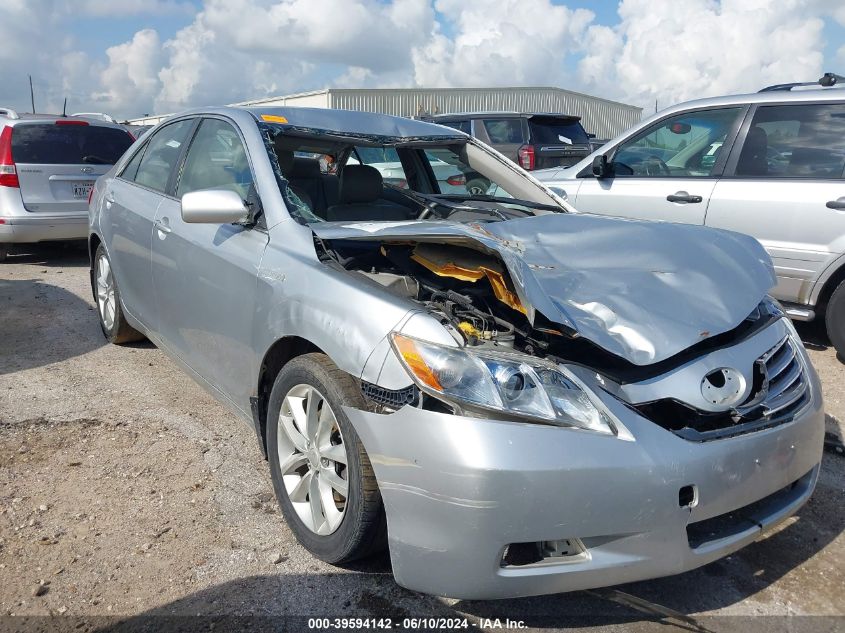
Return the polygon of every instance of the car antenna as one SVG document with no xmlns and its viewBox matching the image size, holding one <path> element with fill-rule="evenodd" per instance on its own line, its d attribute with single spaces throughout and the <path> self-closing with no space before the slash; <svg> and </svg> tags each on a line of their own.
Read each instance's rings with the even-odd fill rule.
<svg viewBox="0 0 845 633">
<path fill-rule="evenodd" d="M 64 99 L 62 115 L 63 117 L 67 117 L 66 111 L 67 101 L 67 97 L 64 98 Z"/>
</svg>

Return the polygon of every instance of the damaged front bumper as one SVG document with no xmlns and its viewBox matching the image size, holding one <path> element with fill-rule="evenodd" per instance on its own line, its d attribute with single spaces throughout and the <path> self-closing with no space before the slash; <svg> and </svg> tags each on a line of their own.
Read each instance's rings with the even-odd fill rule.
<svg viewBox="0 0 845 633">
<path fill-rule="evenodd" d="M 795 420 L 779 426 L 729 439 L 696 443 L 687 441 L 645 419 L 608 394 L 599 397 L 632 434 L 634 441 L 577 430 L 526 423 L 464 417 L 409 407 L 388 415 L 345 409 L 371 459 L 385 505 L 393 570 L 398 583 L 410 589 L 462 599 L 506 598 L 594 588 L 679 573 L 707 564 L 754 541 L 763 531 L 797 511 L 812 493 L 819 472 L 825 419 L 817 377 L 811 369 L 812 401 Z M 537 542 L 542 560 L 508 561 L 506 551 Z"/>
</svg>

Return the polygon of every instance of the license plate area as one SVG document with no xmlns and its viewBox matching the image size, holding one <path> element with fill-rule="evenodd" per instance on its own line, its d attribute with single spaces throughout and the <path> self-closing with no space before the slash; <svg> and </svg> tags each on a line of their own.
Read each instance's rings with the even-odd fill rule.
<svg viewBox="0 0 845 633">
<path fill-rule="evenodd" d="M 93 182 L 87 181 L 89 182 L 72 182 L 71 185 L 72 194 L 74 198 L 87 198 L 93 187 Z"/>
</svg>

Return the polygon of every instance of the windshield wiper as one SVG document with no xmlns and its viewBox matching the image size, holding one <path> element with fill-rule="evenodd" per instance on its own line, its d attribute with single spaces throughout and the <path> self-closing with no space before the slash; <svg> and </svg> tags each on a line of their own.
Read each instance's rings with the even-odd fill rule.
<svg viewBox="0 0 845 633">
<path fill-rule="evenodd" d="M 559 213 L 564 212 L 559 206 L 514 198 L 493 196 L 484 194 L 471 195 L 461 194 L 432 194 L 431 197 L 436 198 L 444 198 L 465 201 L 471 201 L 494 202 L 500 204 L 514 204 L 526 207 L 553 211 Z"/>
<path fill-rule="evenodd" d="M 452 212 L 458 210 L 486 212 L 502 220 L 506 220 L 510 219 L 503 213 L 495 208 L 471 206 L 451 202 L 441 194 L 425 194 L 408 189 L 403 189 L 395 188 L 401 193 L 416 200 L 424 205 L 424 208 L 435 214 L 442 219 L 447 219 Z M 447 208 L 449 212 L 444 214 L 437 210 L 437 206 Z"/>
</svg>

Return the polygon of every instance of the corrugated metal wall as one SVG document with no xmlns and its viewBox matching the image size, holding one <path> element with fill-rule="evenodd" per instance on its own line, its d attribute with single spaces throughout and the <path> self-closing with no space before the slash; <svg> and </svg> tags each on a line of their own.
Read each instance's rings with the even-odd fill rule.
<svg viewBox="0 0 845 633">
<path fill-rule="evenodd" d="M 493 88 L 483 89 L 329 89 L 328 107 L 376 112 L 402 116 L 414 116 L 424 112 L 432 114 L 479 111 L 557 112 L 581 116 L 586 130 L 600 138 L 612 138 L 641 120 L 642 113 L 641 108 L 555 88 Z M 296 99 L 287 99 L 287 105 L 300 105 Z"/>
</svg>

